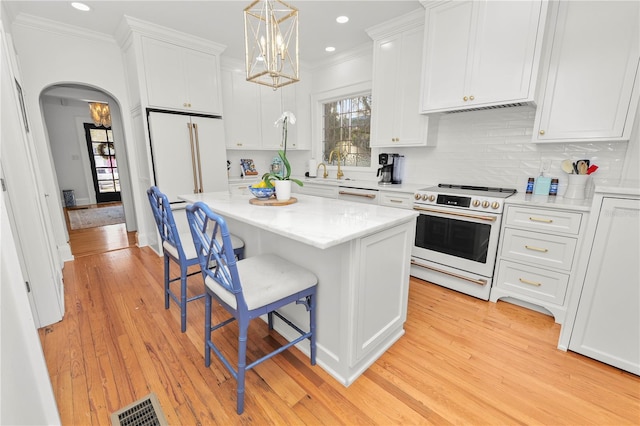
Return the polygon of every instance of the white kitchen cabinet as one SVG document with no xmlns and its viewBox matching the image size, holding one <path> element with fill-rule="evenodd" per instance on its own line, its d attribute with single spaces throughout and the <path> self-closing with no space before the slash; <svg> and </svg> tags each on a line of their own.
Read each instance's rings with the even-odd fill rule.
<svg viewBox="0 0 640 426">
<path fill-rule="evenodd" d="M 372 106 L 372 128 L 370 142 L 370 147 L 390 147 L 423 146 L 428 144 L 427 137 L 428 117 L 419 113 L 420 94 L 416 88 L 420 86 L 421 72 L 422 46 L 424 34 L 424 12 L 418 11 L 367 30 L 368 34 L 374 41 L 373 65 Z"/>
<path fill-rule="evenodd" d="M 222 67 L 222 88 L 224 111 L 226 145 L 228 149 L 247 150 L 278 150 L 283 148 L 282 131 L 282 125 L 274 126 L 284 111 L 291 111 L 296 117 L 296 124 L 288 124 L 287 149 L 303 149 L 307 146 L 300 143 L 299 135 L 304 135 L 309 123 L 308 108 L 298 107 L 297 88 L 298 83 L 283 87 L 275 91 L 269 87 L 246 81 L 245 71 L 239 67 Z M 300 128 L 306 129 L 300 132 Z"/>
<path fill-rule="evenodd" d="M 567 296 L 572 277 L 577 269 L 577 249 L 586 213 L 547 208 L 512 205 L 507 205 L 501 233 L 495 279 L 491 288 L 490 301 L 495 302 L 500 298 L 507 297 L 523 301 L 530 305 L 541 306 L 553 314 L 556 322 L 562 324 L 566 316 L 568 301 Z"/>
<path fill-rule="evenodd" d="M 595 195 L 593 204 L 594 218 L 589 227 L 584 253 L 584 268 L 583 282 L 576 289 L 577 311 L 573 325 L 567 334 L 563 329 L 563 335 L 570 334 L 569 349 L 640 376 L 640 269 L 637 264 L 640 256 L 640 197 L 636 196 L 607 195 L 601 196 Z"/>
<path fill-rule="evenodd" d="M 629 139 L 640 96 L 640 70 L 640 1 L 562 1 L 552 9 L 549 39 L 551 43 L 544 59 L 545 67 L 542 72 L 541 93 L 535 119 L 533 142 L 613 141 Z"/>
<path fill-rule="evenodd" d="M 225 132 L 226 148 L 231 149 L 261 149 L 261 131 L 259 94 L 257 84 L 247 82 L 244 70 L 222 68 L 222 80 Z"/>
<path fill-rule="evenodd" d="M 533 101 L 547 10 L 547 1 L 500 1 L 478 0 L 474 1 L 449 1 L 427 2 L 426 7 L 424 49 L 420 112 L 428 113 L 477 108 Z"/>
<path fill-rule="evenodd" d="M 257 178 L 246 178 L 241 182 L 234 181 L 234 182 L 229 181 L 229 191 L 231 194 L 246 195 L 252 195 L 251 190 L 250 192 L 249 187 L 260 182 L 260 179 L 256 177 Z"/>
<path fill-rule="evenodd" d="M 337 185 L 333 184 L 315 183 L 304 181 L 302 187 L 294 184 L 293 188 L 295 192 L 304 194 L 309 195 L 327 198 L 334 198 L 334 199 L 338 197 L 338 189 Z"/>
<path fill-rule="evenodd" d="M 220 71 L 218 55 L 147 37 L 142 37 L 142 47 L 144 59 L 144 69 L 148 100 L 148 105 L 155 108 L 222 115 L 220 88 Z"/>
<path fill-rule="evenodd" d="M 385 206 L 408 209 L 412 209 L 414 201 L 413 192 L 407 192 L 385 191 L 380 190 L 379 193 L 379 204 Z"/>
</svg>

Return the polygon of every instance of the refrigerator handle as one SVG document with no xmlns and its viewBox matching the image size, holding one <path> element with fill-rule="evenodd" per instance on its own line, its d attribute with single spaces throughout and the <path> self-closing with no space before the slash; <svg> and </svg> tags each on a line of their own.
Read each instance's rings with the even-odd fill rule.
<svg viewBox="0 0 640 426">
<path fill-rule="evenodd" d="M 194 193 L 198 193 L 198 183 L 196 171 L 196 162 L 194 142 L 194 137 L 192 128 L 192 124 L 188 121 L 187 125 L 189 133 L 189 139 L 191 151 L 192 167 L 194 186 Z"/>
<path fill-rule="evenodd" d="M 200 153 L 199 140 L 199 132 L 197 123 L 193 123 L 193 127 L 195 131 L 195 143 L 196 147 L 197 165 L 198 174 L 199 182 L 199 191 L 200 193 L 204 192 L 203 183 L 202 169 Z"/>
</svg>

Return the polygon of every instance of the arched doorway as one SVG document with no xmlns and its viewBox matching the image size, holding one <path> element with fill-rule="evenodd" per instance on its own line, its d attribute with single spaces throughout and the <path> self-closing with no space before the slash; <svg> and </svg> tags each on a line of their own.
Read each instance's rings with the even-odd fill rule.
<svg viewBox="0 0 640 426">
<path fill-rule="evenodd" d="M 89 111 L 89 102 L 100 102 L 109 104 L 112 120 L 107 139 L 111 139 L 113 151 L 117 165 L 117 182 L 126 221 L 126 231 L 132 232 L 136 230 L 135 214 L 131 181 L 128 164 L 127 148 L 122 123 L 122 116 L 119 104 L 110 94 L 90 86 L 74 84 L 57 84 L 44 89 L 39 98 L 49 147 L 50 159 L 54 169 L 62 203 L 64 209 L 65 201 L 62 195 L 64 191 L 72 191 L 77 206 L 93 206 L 103 201 L 92 176 L 92 172 L 96 167 L 90 161 L 92 153 L 87 142 L 85 124 L 94 124 Z M 69 226 L 67 221 L 67 239 L 69 236 Z"/>
</svg>

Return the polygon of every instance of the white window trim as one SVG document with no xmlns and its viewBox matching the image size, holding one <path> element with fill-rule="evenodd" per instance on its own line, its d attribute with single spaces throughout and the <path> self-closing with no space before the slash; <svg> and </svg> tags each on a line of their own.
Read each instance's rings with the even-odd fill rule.
<svg viewBox="0 0 640 426">
<path fill-rule="evenodd" d="M 357 96 L 365 94 L 370 94 L 372 91 L 372 82 L 369 80 L 337 88 L 322 92 L 312 94 L 311 99 L 312 118 L 311 122 L 312 128 L 312 158 L 318 159 L 322 159 L 323 120 L 322 116 L 323 112 L 322 104 L 335 101 L 352 96 Z M 370 167 L 343 166 L 341 169 L 347 171 L 362 172 L 377 171 L 378 165 L 378 148 L 371 148 L 371 163 Z M 337 166 L 326 165 L 328 170 L 337 170 Z"/>
</svg>

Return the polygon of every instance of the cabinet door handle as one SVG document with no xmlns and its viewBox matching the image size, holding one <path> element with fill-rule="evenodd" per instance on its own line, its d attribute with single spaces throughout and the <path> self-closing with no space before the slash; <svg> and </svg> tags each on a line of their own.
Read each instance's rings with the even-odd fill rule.
<svg viewBox="0 0 640 426">
<path fill-rule="evenodd" d="M 188 128 L 190 146 L 191 150 L 192 168 L 194 187 L 194 194 L 197 193 L 199 188 L 198 183 L 196 161 L 193 130 L 191 123 L 187 122 L 186 124 Z"/>
<path fill-rule="evenodd" d="M 466 96 L 464 96 L 463 99 L 465 102 L 468 101 L 468 97 Z"/>
<path fill-rule="evenodd" d="M 366 194 L 358 193 L 343 191 L 339 191 L 339 194 L 342 195 L 358 196 L 373 199 L 377 198 L 375 194 Z"/>
<path fill-rule="evenodd" d="M 529 217 L 529 219 L 530 221 L 546 223 L 551 223 L 554 221 L 551 219 L 541 218 L 533 217 Z"/>
<path fill-rule="evenodd" d="M 197 159 L 197 163 L 199 182 L 199 192 L 202 193 L 204 192 L 203 183 L 203 178 L 201 160 L 200 154 L 199 139 L 199 133 L 198 126 L 195 122 L 193 125 L 195 136 L 196 151 Z"/>
<path fill-rule="evenodd" d="M 542 283 L 529 280 L 528 280 L 524 278 L 519 278 L 519 281 L 522 283 L 534 286 L 541 286 L 542 284 Z"/>
<path fill-rule="evenodd" d="M 540 135 L 544 135 L 545 133 L 545 131 L 544 130 L 540 130 L 539 133 Z"/>
<path fill-rule="evenodd" d="M 545 253 L 548 252 L 548 249 L 544 248 L 535 247 L 533 246 L 525 245 L 525 247 L 526 249 L 536 251 Z"/>
<path fill-rule="evenodd" d="M 473 95 L 472 94 L 469 98 L 469 100 L 473 101 L 475 99 Z"/>
<path fill-rule="evenodd" d="M 475 279 L 467 277 L 451 272 L 419 263 L 412 259 L 410 264 L 420 267 L 457 278 L 479 285 L 483 286 L 487 284 L 487 280 L 483 279 Z"/>
</svg>

